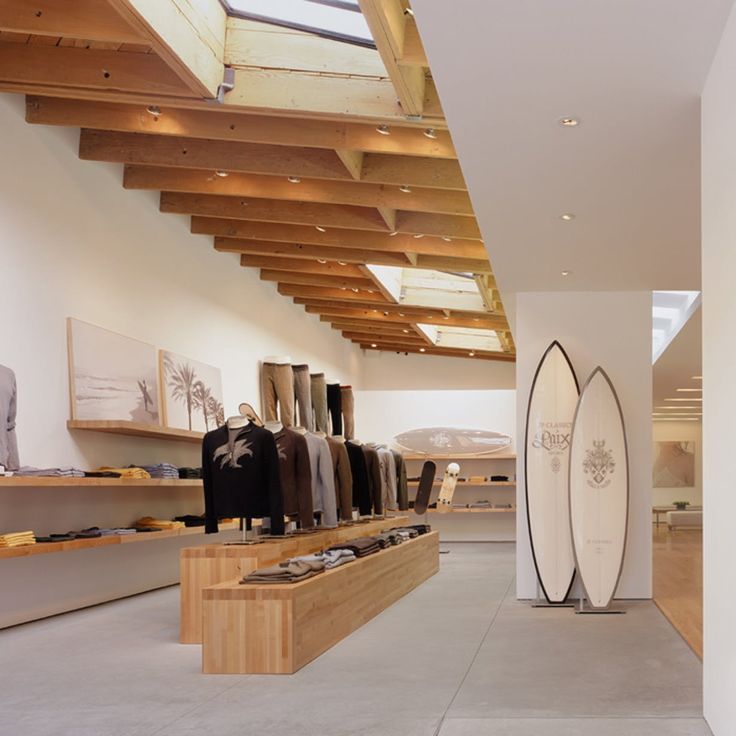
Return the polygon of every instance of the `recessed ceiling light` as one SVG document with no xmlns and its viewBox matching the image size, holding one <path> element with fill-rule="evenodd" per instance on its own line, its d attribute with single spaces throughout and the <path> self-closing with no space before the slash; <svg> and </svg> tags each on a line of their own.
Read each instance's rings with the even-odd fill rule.
<svg viewBox="0 0 736 736">
<path fill-rule="evenodd" d="M 561 275 L 564 277 L 570 276 L 572 272 L 568 270 L 563 270 L 562 272 L 561 270 Z"/>
<path fill-rule="evenodd" d="M 326 264 L 327 262 L 327 260 L 323 259 L 317 259 L 318 263 L 322 264 Z"/>
<path fill-rule="evenodd" d="M 319 225 L 316 225 L 315 227 L 318 231 L 323 233 L 326 232 L 326 228 L 323 227 Z"/>
<path fill-rule="evenodd" d="M 341 290 L 347 290 L 347 287 L 345 286 L 340 287 Z"/>
<path fill-rule="evenodd" d="M 301 182 L 301 181 L 300 177 L 294 176 L 290 176 L 289 175 L 288 180 L 290 183 L 297 184 Z"/>
<path fill-rule="evenodd" d="M 423 353 L 425 352 L 425 348 L 421 348 L 420 347 L 419 352 Z"/>
<path fill-rule="evenodd" d="M 571 117 L 564 117 L 559 120 L 559 124 L 565 127 L 575 127 L 579 125 L 579 119 Z"/>
<path fill-rule="evenodd" d="M 376 127 L 376 131 L 379 133 L 383 135 L 390 135 L 391 133 L 389 126 L 385 124 L 381 124 Z"/>
<path fill-rule="evenodd" d="M 560 219 L 564 221 L 571 221 L 575 219 L 575 215 L 571 213 L 564 213 L 560 215 Z"/>
<path fill-rule="evenodd" d="M 355 293 L 358 293 L 359 292 L 359 288 L 352 287 L 354 288 L 350 289 Z"/>
<path fill-rule="evenodd" d="M 471 351 L 468 355 L 470 356 L 468 357 L 474 357 L 475 353 Z"/>
<path fill-rule="evenodd" d="M 221 170 L 215 170 L 215 175 L 221 178 L 225 178 L 229 176 L 229 173 L 225 171 Z"/>
<path fill-rule="evenodd" d="M 377 346 L 377 344 L 376 343 L 372 343 L 371 346 L 372 348 L 376 348 Z"/>
<path fill-rule="evenodd" d="M 446 242 L 452 242 L 452 240 L 451 238 L 446 236 L 442 236 L 442 240 Z"/>
<path fill-rule="evenodd" d="M 437 139 L 437 133 L 435 129 L 430 127 L 431 128 L 426 128 L 423 132 L 424 136 L 430 139 Z"/>
<path fill-rule="evenodd" d="M 702 393 L 703 388 L 677 388 L 676 391 L 679 392 L 693 392 Z"/>
<path fill-rule="evenodd" d="M 406 315 L 403 313 L 397 313 L 399 314 L 397 315 L 402 317 Z"/>
<path fill-rule="evenodd" d="M 393 231 L 389 233 L 389 236 L 392 237 L 398 234 L 398 231 Z"/>
<path fill-rule="evenodd" d="M 338 264 L 341 266 L 346 266 L 347 264 L 346 262 L 342 261 L 338 261 Z"/>
<path fill-rule="evenodd" d="M 405 334 L 408 334 L 409 332 L 409 330 L 408 329 L 404 329 L 401 331 Z"/>
<path fill-rule="evenodd" d="M 149 114 L 156 118 L 160 117 L 162 115 L 162 111 L 160 107 L 156 105 L 150 105 L 145 109 Z"/>
<path fill-rule="evenodd" d="M 424 237 L 424 234 L 414 234 L 413 237 L 415 239 L 420 239 Z"/>
<path fill-rule="evenodd" d="M 404 184 L 404 185 L 399 186 L 399 191 L 403 192 L 404 193 L 411 193 L 411 189 L 408 185 Z"/>
</svg>

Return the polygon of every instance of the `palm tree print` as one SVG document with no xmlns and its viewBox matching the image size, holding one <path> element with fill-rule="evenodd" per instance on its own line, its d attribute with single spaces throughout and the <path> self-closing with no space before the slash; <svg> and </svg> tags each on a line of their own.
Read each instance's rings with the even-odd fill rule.
<svg viewBox="0 0 736 736">
<path fill-rule="evenodd" d="M 192 430 L 192 410 L 195 403 L 195 396 L 196 374 L 193 368 L 187 363 L 175 365 L 168 355 L 164 359 L 165 372 L 167 377 L 167 384 L 171 390 L 171 396 L 175 400 L 185 404 L 187 412 L 189 429 Z"/>
<path fill-rule="evenodd" d="M 205 431 L 209 431 L 210 403 L 212 396 L 211 390 L 200 380 L 195 382 L 193 389 L 193 399 L 195 408 L 200 409 L 203 415 L 205 426 Z"/>
</svg>

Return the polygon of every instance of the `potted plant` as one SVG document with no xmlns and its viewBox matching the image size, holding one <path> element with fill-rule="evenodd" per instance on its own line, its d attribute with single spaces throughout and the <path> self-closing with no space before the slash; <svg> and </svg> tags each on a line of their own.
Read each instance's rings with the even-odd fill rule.
<svg viewBox="0 0 736 736">
<path fill-rule="evenodd" d="M 691 504 L 690 503 L 686 501 L 674 501 L 673 504 L 679 512 L 680 511 L 685 511 L 687 507 Z"/>
</svg>

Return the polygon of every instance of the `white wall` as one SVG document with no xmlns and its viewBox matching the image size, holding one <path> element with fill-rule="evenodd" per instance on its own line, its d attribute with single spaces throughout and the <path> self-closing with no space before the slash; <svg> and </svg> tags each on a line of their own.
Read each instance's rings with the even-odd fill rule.
<svg viewBox="0 0 736 736">
<path fill-rule="evenodd" d="M 736 96 L 736 14 L 732 12 L 707 81 L 702 101 L 702 234 L 703 344 L 703 401 L 704 609 L 704 714 L 715 736 L 731 736 L 736 722 L 736 700 L 733 695 L 736 679 L 736 628 L 733 621 L 736 608 L 736 567 L 734 563 L 734 461 L 733 432 L 736 401 L 736 341 L 733 334 L 736 321 L 736 293 L 733 286 L 736 269 Z"/>
<path fill-rule="evenodd" d="M 26 125 L 22 96 L 0 95 L 0 362 L 16 371 L 19 393 L 18 436 L 22 463 L 39 466 L 74 465 L 84 467 L 162 461 L 199 465 L 198 446 L 66 430 L 69 408 L 65 319 L 70 315 L 222 368 L 226 413 L 235 413 L 240 400 L 260 405 L 258 362 L 265 354 L 287 354 L 346 382 L 357 382 L 360 352 L 323 323 L 276 293 L 274 285 L 260 281 L 256 271 L 239 268 L 237 256 L 215 253 L 210 237 L 190 235 L 186 217 L 159 214 L 157 193 L 123 190 L 121 166 L 79 161 L 77 153 L 79 131 Z M 182 539 L 0 561 L 0 626 L 177 582 L 179 546 L 204 542 L 204 536 Z M 22 489 L 4 489 L 0 501 L 0 532 L 30 528 L 41 534 L 98 525 L 126 525 L 145 514 L 169 516 L 202 512 L 202 492 L 195 489 Z"/>
<path fill-rule="evenodd" d="M 559 340 L 569 355 L 581 386 L 595 367 L 600 364 L 608 373 L 617 391 L 623 410 L 627 433 L 630 469 L 630 502 L 627 547 L 623 571 L 617 593 L 618 598 L 651 598 L 651 524 L 652 446 L 651 407 L 652 403 L 651 336 L 652 298 L 650 292 L 554 292 L 550 293 L 521 293 L 517 295 L 516 315 L 517 375 L 517 424 L 523 436 L 530 387 L 540 358 L 552 340 Z M 524 599 L 536 596 L 536 578 L 530 549 L 525 508 L 523 450 L 520 446 L 517 465 L 517 597 Z"/>
<path fill-rule="evenodd" d="M 681 422 L 671 421 L 661 422 L 653 421 L 653 436 L 654 442 L 661 441 L 689 441 L 694 442 L 695 468 L 695 483 L 694 487 L 658 488 L 652 488 L 652 505 L 669 505 L 676 500 L 688 501 L 692 505 L 702 505 L 702 461 L 703 457 L 702 436 L 702 427 L 700 422 Z M 653 452 L 653 461 L 656 461 L 656 443 Z"/>
</svg>

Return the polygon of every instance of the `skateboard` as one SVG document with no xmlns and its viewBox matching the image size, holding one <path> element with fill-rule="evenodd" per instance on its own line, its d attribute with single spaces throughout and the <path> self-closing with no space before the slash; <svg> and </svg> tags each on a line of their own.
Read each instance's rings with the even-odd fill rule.
<svg viewBox="0 0 736 736">
<path fill-rule="evenodd" d="M 436 470 L 436 464 L 431 461 L 426 461 L 423 466 L 415 500 L 414 508 L 415 514 L 425 514 L 427 510 L 435 478 Z"/>
<path fill-rule="evenodd" d="M 446 513 L 452 510 L 452 501 L 460 470 L 460 466 L 455 462 L 449 463 L 445 471 L 437 503 L 437 509 L 438 513 Z"/>
</svg>

